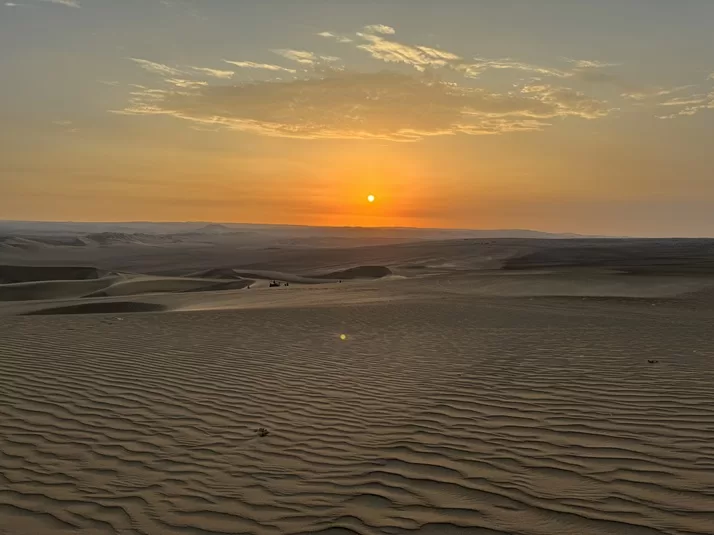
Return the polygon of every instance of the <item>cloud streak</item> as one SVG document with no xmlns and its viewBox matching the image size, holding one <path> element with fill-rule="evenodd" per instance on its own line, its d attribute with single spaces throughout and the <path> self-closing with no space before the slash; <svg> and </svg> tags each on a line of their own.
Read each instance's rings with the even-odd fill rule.
<svg viewBox="0 0 714 535">
<path fill-rule="evenodd" d="M 222 79 L 229 79 L 233 77 L 235 73 L 234 71 L 230 71 L 214 69 L 210 68 L 198 67 L 190 67 L 191 70 L 204 74 L 211 77 Z"/>
<path fill-rule="evenodd" d="M 273 51 L 275 53 L 289 60 L 305 65 L 313 66 L 325 62 L 331 62 L 338 61 L 339 58 L 331 56 L 321 56 L 309 51 L 286 49 L 278 49 Z"/>
<path fill-rule="evenodd" d="M 68 7 L 76 8 L 80 8 L 81 6 L 80 2 L 77 0 L 40 0 L 46 3 L 50 3 L 54 4 L 61 5 Z"/>
<path fill-rule="evenodd" d="M 153 74 L 175 77 L 184 75 L 185 72 L 170 66 L 163 64 L 143 59 L 135 58 L 129 58 L 130 60 L 135 62 L 144 70 Z"/>
<path fill-rule="evenodd" d="M 259 63 L 248 61 L 239 61 L 223 60 L 224 62 L 241 68 L 260 69 L 272 71 L 282 71 L 292 73 L 296 73 L 296 70 L 272 64 Z"/>
</svg>

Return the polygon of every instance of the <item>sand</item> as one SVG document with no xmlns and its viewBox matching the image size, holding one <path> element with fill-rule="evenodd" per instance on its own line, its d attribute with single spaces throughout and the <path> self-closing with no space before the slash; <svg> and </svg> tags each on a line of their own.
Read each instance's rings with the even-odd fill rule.
<svg viewBox="0 0 714 535">
<path fill-rule="evenodd" d="M 700 249 L 673 256 L 671 243 L 646 245 L 669 258 L 665 273 L 641 251 L 637 263 L 650 271 L 632 274 L 629 260 L 618 265 L 564 265 L 562 247 L 527 241 L 465 246 L 461 241 L 322 251 L 281 251 L 272 259 L 255 249 L 243 263 L 218 262 L 204 274 L 178 250 L 151 251 L 151 266 L 164 254 L 166 272 L 185 271 L 186 277 L 142 273 L 136 268 L 147 265 L 146 253 L 98 251 L 93 266 L 102 270 L 95 279 L 53 280 L 48 252 L 30 251 L 20 260 L 44 263 L 43 280 L 5 284 L 70 286 L 104 281 L 115 293 L 104 297 L 36 292 L 34 299 L 0 302 L 0 533 L 28 535 L 101 534 L 416 534 L 420 535 L 711 534 L 714 523 L 714 357 L 710 334 L 714 311 L 714 280 L 702 266 Z M 258 270 L 311 279 L 275 289 L 255 278 L 251 288 L 202 291 L 201 280 L 220 285 L 245 281 L 239 274 Z M 342 282 L 309 277 L 362 267 L 351 272 L 368 276 Z"/>
</svg>

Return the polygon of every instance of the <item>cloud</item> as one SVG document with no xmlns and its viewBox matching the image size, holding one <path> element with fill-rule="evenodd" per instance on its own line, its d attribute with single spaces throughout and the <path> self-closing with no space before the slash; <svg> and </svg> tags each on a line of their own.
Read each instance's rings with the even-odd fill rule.
<svg viewBox="0 0 714 535">
<path fill-rule="evenodd" d="M 208 85 L 208 83 L 204 81 L 186 80 L 182 79 L 170 78 L 164 81 L 179 88 L 189 89 L 196 88 Z"/>
<path fill-rule="evenodd" d="M 184 71 L 162 64 L 143 59 L 135 58 L 128 58 L 130 59 L 138 64 L 145 70 L 154 74 L 176 77 L 186 74 Z"/>
<path fill-rule="evenodd" d="M 276 65 L 271 64 L 257 63 L 249 61 L 238 61 L 222 60 L 225 62 L 241 68 L 263 69 L 271 71 L 283 71 L 291 73 L 295 73 L 298 72 L 294 69 L 287 68 Z"/>
<path fill-rule="evenodd" d="M 325 31 L 317 34 L 319 36 L 327 38 L 331 38 L 336 40 L 341 43 L 350 43 L 354 41 L 349 37 L 332 33 L 333 32 Z"/>
<path fill-rule="evenodd" d="M 368 43 L 357 45 L 359 49 L 366 51 L 374 58 L 389 63 L 400 63 L 408 65 L 422 72 L 431 67 L 444 67 L 450 63 L 460 60 L 460 57 L 452 53 L 425 46 L 413 46 L 389 40 L 379 36 L 365 33 L 356 34 Z"/>
<path fill-rule="evenodd" d="M 670 115 L 664 116 L 660 116 L 661 119 L 673 119 L 679 117 L 693 116 L 705 110 L 714 110 L 714 92 L 706 94 L 693 95 L 689 97 L 683 97 L 672 99 L 659 104 L 663 106 L 685 106 L 684 109 Z"/>
<path fill-rule="evenodd" d="M 221 79 L 229 79 L 233 77 L 235 73 L 234 71 L 219 70 L 215 69 L 199 67 L 190 67 L 190 69 L 194 71 L 203 73 L 209 76 Z"/>
<path fill-rule="evenodd" d="M 184 78 L 190 76 L 194 73 L 200 73 L 210 77 L 221 79 L 229 79 L 233 77 L 235 73 L 231 71 L 192 66 L 181 69 L 148 60 L 136 58 L 128 58 L 136 63 L 143 69 L 148 72 L 162 76 L 168 77 L 167 82 L 178 86 L 178 83 L 185 83 L 184 87 L 188 87 L 192 84 L 204 85 L 197 82 L 192 82 Z"/>
<path fill-rule="evenodd" d="M 627 81 L 619 74 L 607 69 L 620 66 L 618 63 L 606 62 L 598 60 L 590 60 L 562 58 L 573 65 L 572 70 L 567 71 L 565 76 L 583 82 L 590 84 L 607 84 L 616 86 L 621 90 L 626 90 L 632 92 L 637 91 L 633 88 L 633 84 Z"/>
<path fill-rule="evenodd" d="M 567 59 L 566 60 L 574 65 L 576 69 L 597 69 L 617 66 L 620 64 L 614 63 L 610 63 L 604 62 L 597 60 L 585 60 Z"/>
<path fill-rule="evenodd" d="M 77 0 L 40 0 L 47 3 L 51 3 L 75 8 L 80 8 L 81 6 L 80 2 Z"/>
<path fill-rule="evenodd" d="M 306 65 L 315 65 L 322 62 L 331 62 L 338 61 L 339 58 L 331 56 L 320 56 L 308 51 L 284 49 L 273 50 L 273 52 L 295 62 Z"/>
<path fill-rule="evenodd" d="M 553 106 L 559 111 L 558 116 L 577 116 L 587 119 L 595 119 L 603 117 L 609 114 L 612 110 L 605 105 L 602 101 L 589 97 L 583 93 L 567 87 L 556 87 L 549 85 L 530 85 L 522 88 L 522 93 L 533 95 L 544 102 Z"/>
<path fill-rule="evenodd" d="M 461 72 L 468 77 L 475 78 L 480 76 L 485 72 L 492 69 L 497 70 L 514 70 L 532 73 L 534 74 L 564 78 L 570 75 L 566 72 L 561 70 L 544 67 L 513 60 L 509 58 L 499 59 L 492 59 L 476 58 L 471 62 L 460 62 L 451 66 L 454 69 Z"/>
<path fill-rule="evenodd" d="M 709 99 L 708 95 L 702 94 L 696 94 L 694 95 L 672 98 L 658 104 L 660 106 L 693 106 L 700 105 L 708 103 Z"/>
<path fill-rule="evenodd" d="M 593 119 L 606 115 L 610 110 L 602 103 L 571 89 L 546 86 L 532 86 L 523 92 L 495 93 L 478 88 L 470 88 L 411 75 L 385 72 L 375 73 L 333 72 L 321 79 L 312 78 L 285 82 L 274 81 L 247 83 L 231 86 L 207 86 L 188 91 L 172 91 L 141 89 L 135 92 L 129 106 L 119 113 L 134 115 L 167 115 L 199 124 L 274 136 L 302 138 L 375 139 L 398 141 L 414 141 L 429 136 L 461 134 L 478 135 L 540 130 L 549 126 L 548 119 L 575 117 Z"/>
<path fill-rule="evenodd" d="M 368 25 L 363 28 L 364 33 L 371 34 L 375 34 L 392 35 L 396 33 L 395 29 L 389 26 L 381 24 L 376 24 L 374 25 Z"/>
<path fill-rule="evenodd" d="M 475 58 L 471 60 L 464 59 L 457 54 L 431 47 L 419 45 L 411 45 L 394 41 L 373 33 L 361 33 L 356 34 L 367 42 L 356 47 L 367 52 L 374 58 L 389 63 L 401 63 L 412 67 L 421 72 L 431 68 L 446 68 L 459 72 L 468 78 L 476 78 L 489 70 L 514 70 L 555 77 L 566 77 L 570 74 L 562 70 L 539 66 L 506 58 L 502 59 L 495 59 Z"/>
<path fill-rule="evenodd" d="M 650 99 L 667 96 L 695 87 L 692 85 L 685 85 L 672 88 L 651 87 L 649 88 L 642 88 L 625 92 L 621 96 L 624 98 L 640 102 Z"/>
</svg>

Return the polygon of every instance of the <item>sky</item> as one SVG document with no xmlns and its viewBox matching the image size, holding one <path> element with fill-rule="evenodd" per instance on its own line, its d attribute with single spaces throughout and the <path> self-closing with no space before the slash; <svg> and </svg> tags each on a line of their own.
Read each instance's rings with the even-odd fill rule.
<svg viewBox="0 0 714 535">
<path fill-rule="evenodd" d="M 523 228 L 548 231 L 641 236 L 714 236 L 714 2 L 710 0 L 379 0 L 0 0 L 0 219 L 82 221 L 208 221 L 343 226 L 407 226 L 437 228 Z"/>
</svg>

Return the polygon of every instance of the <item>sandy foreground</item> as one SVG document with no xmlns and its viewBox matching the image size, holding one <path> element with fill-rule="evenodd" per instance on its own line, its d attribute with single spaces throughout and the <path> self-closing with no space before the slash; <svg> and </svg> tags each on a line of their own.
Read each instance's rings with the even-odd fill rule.
<svg viewBox="0 0 714 535">
<path fill-rule="evenodd" d="M 468 271 L 456 260 L 412 250 L 408 262 L 431 255 L 423 271 L 405 263 L 388 277 L 335 281 L 270 288 L 261 279 L 245 290 L 240 274 L 207 292 L 199 278 L 100 272 L 95 279 L 63 270 L 76 281 L 23 281 L 0 286 L 0 420 L 0 533 L 29 535 L 102 534 L 417 534 L 421 535 L 710 534 L 714 532 L 714 349 L 711 336 L 714 307 L 713 280 L 699 273 L 629 275 L 598 270 Z"/>
</svg>

